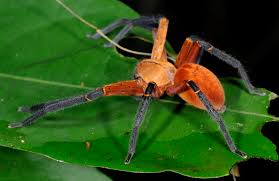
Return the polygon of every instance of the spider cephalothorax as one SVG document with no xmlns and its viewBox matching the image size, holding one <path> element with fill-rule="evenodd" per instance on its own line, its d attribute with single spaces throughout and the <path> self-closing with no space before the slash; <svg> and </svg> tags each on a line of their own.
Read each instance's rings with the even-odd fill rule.
<svg viewBox="0 0 279 181">
<path fill-rule="evenodd" d="M 239 61 L 222 51 L 214 47 L 209 43 L 199 39 L 191 37 L 186 39 L 182 47 L 176 60 L 175 64 L 168 62 L 165 47 L 164 49 L 168 26 L 168 20 L 163 17 L 141 17 L 133 20 L 126 19 L 117 21 L 106 27 L 101 31 L 108 33 L 121 25 L 125 25 L 124 27 L 114 39 L 116 43 L 126 35 L 133 26 L 140 26 L 147 29 L 154 29 L 155 38 L 151 58 L 142 60 L 138 63 L 136 68 L 134 80 L 127 80 L 105 85 L 101 87 L 82 95 L 72 97 L 39 104 L 29 107 L 21 107 L 19 111 L 33 113 L 30 117 L 20 122 L 10 123 L 9 128 L 23 127 L 32 124 L 39 118 L 45 115 L 46 113 L 92 101 L 102 96 L 140 96 L 141 98 L 135 120 L 133 129 L 131 134 L 129 147 L 127 156 L 125 160 L 126 164 L 130 163 L 136 149 L 136 143 L 138 136 L 138 131 L 143 120 L 145 113 L 152 98 L 159 98 L 165 93 L 171 96 L 178 94 L 184 100 L 188 103 L 200 109 L 206 110 L 212 118 L 218 124 L 230 151 L 246 159 L 247 155 L 236 147 L 225 125 L 222 117 L 218 112 L 224 110 L 224 105 L 225 99 L 223 87 L 217 77 L 209 70 L 199 64 L 202 53 L 205 51 L 217 57 L 237 69 L 239 73 L 250 93 L 260 95 L 265 95 L 260 92 L 251 84 L 247 75 L 244 69 Z M 99 38 L 98 33 L 88 37 L 95 38 Z"/>
</svg>

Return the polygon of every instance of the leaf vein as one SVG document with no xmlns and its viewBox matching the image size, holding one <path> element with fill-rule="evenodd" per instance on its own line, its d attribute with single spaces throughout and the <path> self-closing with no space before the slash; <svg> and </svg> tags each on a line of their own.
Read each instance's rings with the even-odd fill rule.
<svg viewBox="0 0 279 181">
<path fill-rule="evenodd" d="M 94 88 L 90 87 L 84 86 L 66 83 L 58 82 L 54 81 L 50 81 L 28 77 L 18 76 L 4 73 L 0 73 L 0 77 L 13 79 L 18 80 L 26 81 L 50 85 L 66 87 L 71 88 L 75 88 L 88 90 L 92 90 Z M 235 113 L 249 115 L 259 117 L 264 117 L 272 119 L 274 121 L 279 121 L 279 117 L 276 117 L 269 115 L 257 113 L 246 111 L 233 109 L 227 107 L 227 111 Z M 181 104 L 180 102 L 176 101 L 169 100 L 163 99 L 159 99 L 158 101 L 166 103 L 175 104 Z M 188 105 L 186 102 L 185 105 Z"/>
</svg>

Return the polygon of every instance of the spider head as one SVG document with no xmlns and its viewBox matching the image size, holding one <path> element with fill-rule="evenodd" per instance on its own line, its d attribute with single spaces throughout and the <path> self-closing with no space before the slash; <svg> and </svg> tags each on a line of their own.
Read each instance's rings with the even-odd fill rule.
<svg viewBox="0 0 279 181">
<path fill-rule="evenodd" d="M 156 84 L 156 89 L 154 92 L 154 97 L 159 97 L 163 95 L 166 90 L 167 87 L 173 84 L 174 77 L 176 72 L 176 69 L 174 65 L 166 61 L 155 61 L 151 59 L 144 59 L 137 65 L 135 75 L 136 79 L 138 79 L 140 84 L 145 88 L 146 87 L 148 83 L 152 82 Z"/>
</svg>

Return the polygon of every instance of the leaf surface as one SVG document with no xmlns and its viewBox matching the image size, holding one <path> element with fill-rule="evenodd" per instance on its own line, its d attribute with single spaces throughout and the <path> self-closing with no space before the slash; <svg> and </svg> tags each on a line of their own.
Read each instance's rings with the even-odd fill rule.
<svg viewBox="0 0 279 181">
<path fill-rule="evenodd" d="M 16 181 L 20 180 L 39 181 L 69 181 L 80 180 L 89 181 L 93 180 L 100 181 L 112 181 L 110 179 L 95 168 L 85 167 L 80 166 L 66 163 L 61 163 L 57 161 L 35 154 L 21 151 L 7 148 L 3 147 L 0 147 L 0 165 L 1 169 L 0 174 L 0 180 L 7 181 Z"/>
<path fill-rule="evenodd" d="M 132 79 L 134 70 L 137 60 L 119 55 L 114 48 L 103 48 L 104 39 L 94 41 L 86 39 L 85 35 L 92 30 L 72 17 L 54 1 L 47 0 L 43 1 L 27 0 L 23 3 L 15 0 L 1 2 L 0 12 L 3 17 L 0 21 L 0 34 L 1 38 L 0 53 L 0 80 L 1 84 L 0 95 L 0 145 L 42 154 L 65 162 L 137 172 L 160 172 L 169 170 L 193 177 L 217 177 L 227 175 L 233 164 L 243 160 L 229 151 L 217 126 L 204 111 L 182 104 L 178 104 L 178 98 L 165 98 L 153 101 L 141 129 L 136 154 L 130 165 L 124 165 L 123 161 L 126 156 L 129 138 L 138 104 L 138 100 L 131 97 L 109 97 L 101 98 L 91 103 L 50 114 L 29 127 L 17 129 L 7 129 L 8 123 L 26 118 L 28 114 L 16 112 L 19 106 L 28 106 L 50 100 L 76 95 L 83 94 L 92 88 L 119 81 Z M 228 108 L 223 116 L 237 146 L 251 157 L 258 157 L 274 160 L 278 159 L 275 145 L 261 134 L 261 129 L 265 122 L 278 119 L 267 114 L 267 108 L 273 93 L 267 91 L 267 96 L 261 97 L 249 95 L 239 80 L 231 79 L 222 80 L 226 93 L 226 104 Z M 104 26 L 117 19 L 125 17 L 137 17 L 138 15 L 120 2 L 111 0 L 85 0 L 79 3 L 75 1 L 64 1 L 70 6 L 81 16 L 100 27 Z M 145 31 L 136 31 L 135 33 L 147 35 Z M 90 150 L 86 146 L 86 142 L 90 142 Z"/>
</svg>

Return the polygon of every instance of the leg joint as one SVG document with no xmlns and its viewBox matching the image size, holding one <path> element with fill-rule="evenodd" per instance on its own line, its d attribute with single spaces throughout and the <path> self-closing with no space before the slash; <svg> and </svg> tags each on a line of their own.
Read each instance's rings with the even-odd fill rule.
<svg viewBox="0 0 279 181">
<path fill-rule="evenodd" d="M 93 100 L 89 98 L 89 97 L 88 94 L 84 95 L 85 100 L 87 101 L 91 101 Z"/>
<path fill-rule="evenodd" d="M 188 82 L 187 80 L 187 85 L 192 88 L 195 93 L 197 94 L 201 91 L 199 87 L 198 87 L 194 81 L 190 80 Z"/>
</svg>

